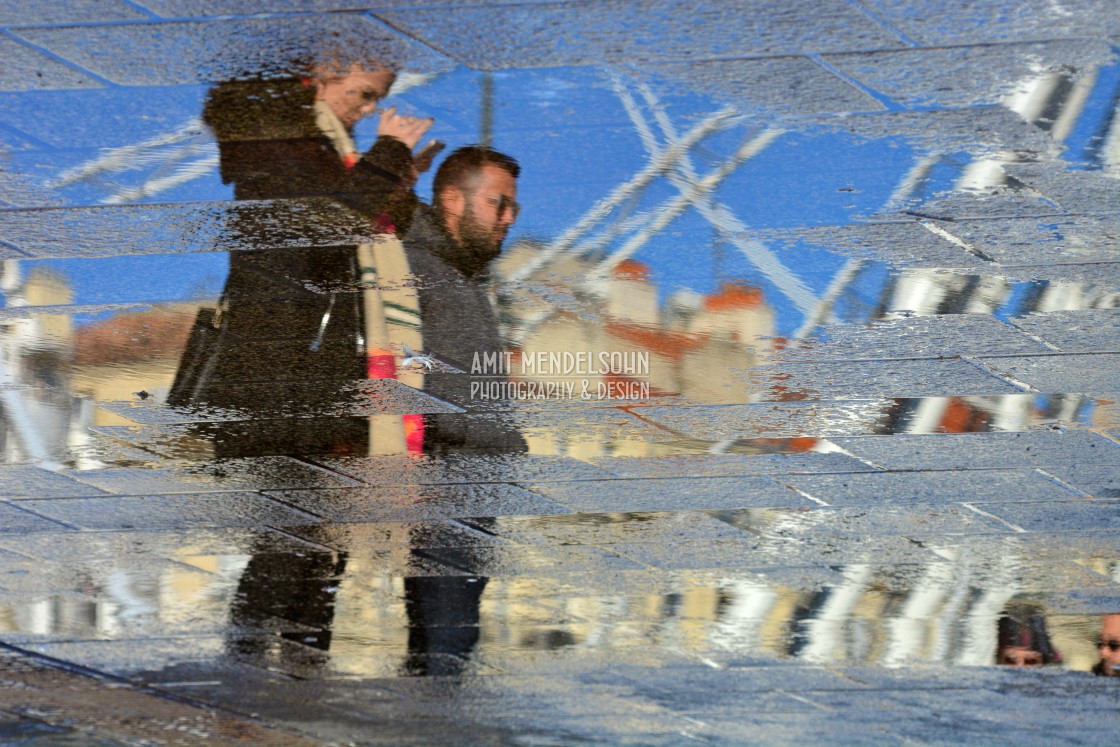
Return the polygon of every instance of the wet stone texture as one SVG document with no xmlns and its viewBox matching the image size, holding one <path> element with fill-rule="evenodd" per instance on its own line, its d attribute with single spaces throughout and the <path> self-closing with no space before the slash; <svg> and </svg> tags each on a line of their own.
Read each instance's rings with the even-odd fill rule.
<svg viewBox="0 0 1120 747">
<path fill-rule="evenodd" d="M 763 745 L 1032 744 L 1115 745 L 1120 720 L 1120 187 L 1120 6 L 1111 0 L 816 0 L 468 0 L 343 3 L 333 0 L 0 0 L 0 743 L 24 745 Z M 519 176 L 492 163 L 433 200 L 434 171 L 457 148 L 481 141 L 519 160 Z M 447 144 L 431 169 L 405 151 L 432 138 Z"/>
</svg>

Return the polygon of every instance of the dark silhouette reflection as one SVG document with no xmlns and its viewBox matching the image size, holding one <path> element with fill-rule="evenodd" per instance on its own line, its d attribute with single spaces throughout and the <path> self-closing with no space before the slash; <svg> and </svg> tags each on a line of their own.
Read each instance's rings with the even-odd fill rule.
<svg viewBox="0 0 1120 747">
<path fill-rule="evenodd" d="M 420 322 L 425 345 L 439 361 L 458 372 L 451 373 L 444 366 L 425 375 L 424 391 L 443 400 L 468 409 L 475 398 L 474 386 L 504 380 L 504 374 L 494 370 L 481 377 L 463 375 L 477 370 L 477 357 L 502 353 L 504 346 L 486 284 L 491 263 L 499 254 L 508 230 L 517 217 L 516 191 L 520 168 L 515 159 L 489 148 L 476 145 L 458 149 L 443 162 L 434 179 L 432 207 L 420 206 L 404 243 L 411 274 L 417 285 Z M 482 424 L 454 415 L 428 415 L 424 421 L 424 445 L 429 454 L 456 451 L 524 451 L 525 444 L 517 430 L 499 417 Z"/>
<path fill-rule="evenodd" d="M 1104 615 L 1101 620 L 1101 629 L 1097 645 L 1098 649 L 1099 659 L 1092 669 L 1093 673 L 1100 676 L 1120 676 L 1120 613 Z"/>
<path fill-rule="evenodd" d="M 1018 603 L 1007 607 L 998 621 L 998 649 L 996 653 L 996 664 L 1019 667 L 1038 666 L 1061 663 L 1062 655 L 1053 647 L 1044 616 L 1039 606 L 1027 603 Z"/>
<path fill-rule="evenodd" d="M 275 211 L 266 218 L 238 216 L 227 225 L 228 233 L 255 248 L 231 253 L 229 276 L 218 309 L 201 312 L 168 399 L 169 404 L 235 408 L 251 417 L 234 425 L 212 428 L 218 455 L 298 452 L 304 448 L 351 453 L 362 450 L 368 429 L 355 420 L 330 427 L 320 422 L 253 422 L 289 414 L 307 415 L 327 410 L 338 401 L 338 387 L 366 375 L 366 353 L 361 322 L 361 296 L 353 292 L 360 275 L 356 245 L 312 249 L 277 247 L 275 243 L 316 234 L 329 211 L 337 217 L 340 203 L 368 223 L 365 232 L 390 235 L 407 227 L 416 203 L 411 187 L 417 173 L 411 152 L 432 121 L 400 116 L 391 108 L 379 118 L 377 142 L 365 153 L 357 153 L 351 134 L 354 123 L 371 114 L 396 77 L 384 63 L 327 61 L 311 65 L 306 77 L 297 80 L 233 81 L 218 85 L 210 92 L 202 118 L 218 138 L 222 180 L 233 185 L 235 200 L 326 198 L 319 206 Z"/>
<path fill-rule="evenodd" d="M 237 212 L 226 224 L 228 234 L 251 249 L 231 252 L 229 276 L 217 309 L 201 309 L 167 402 L 174 406 L 204 407 L 221 415 L 198 430 L 214 443 L 217 457 L 323 453 L 349 455 L 525 449 L 517 430 L 497 424 L 468 424 L 458 416 L 408 416 L 410 391 L 422 389 L 439 400 L 428 410 L 467 408 L 472 398 L 467 374 L 476 355 L 498 354 L 503 347 L 486 288 L 487 271 L 516 215 L 517 161 L 483 146 L 463 149 L 448 159 L 436 177 L 434 207 L 420 206 L 411 188 L 433 152 L 429 147 L 414 157 L 412 151 L 432 120 L 398 116 L 392 107 L 380 115 L 376 144 L 363 154 L 356 151 L 351 134 L 354 123 L 371 113 L 394 81 L 394 73 L 382 63 L 329 63 L 312 66 L 306 79 L 226 82 L 211 90 L 203 117 L 218 139 L 223 180 L 233 185 L 235 200 L 280 200 L 270 210 Z M 285 245 L 334 230 L 339 236 L 365 235 L 366 243 L 296 249 Z M 406 386 L 362 387 L 373 380 Z M 408 356 L 411 349 L 432 354 Z"/>
<path fill-rule="evenodd" d="M 342 671 L 403 676 L 452 675 L 464 672 L 480 639 L 480 604 L 488 579 L 465 575 L 429 575 L 431 563 L 423 548 L 435 541 L 422 529 L 411 529 L 401 564 L 383 569 L 384 576 L 371 577 L 370 557 L 377 549 L 354 537 L 334 543 L 343 548 L 337 553 L 324 552 L 300 554 L 270 552 L 264 545 L 250 560 L 242 576 L 231 610 L 227 653 L 234 658 L 294 674 L 327 668 Z M 370 588 L 380 578 L 391 582 L 385 586 L 400 589 L 391 580 L 403 576 L 403 598 L 388 599 Z M 351 640 L 341 645 L 334 632 L 339 624 Z M 387 609 L 403 606 L 404 618 L 387 613 Z M 346 609 L 347 620 L 338 621 L 339 609 Z M 362 664 L 372 658 L 374 665 Z"/>
</svg>

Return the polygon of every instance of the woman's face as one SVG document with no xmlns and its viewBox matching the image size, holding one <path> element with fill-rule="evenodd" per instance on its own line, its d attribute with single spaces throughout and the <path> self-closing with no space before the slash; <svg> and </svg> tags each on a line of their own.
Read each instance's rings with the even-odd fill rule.
<svg viewBox="0 0 1120 747">
<path fill-rule="evenodd" d="M 355 65 L 349 71 L 321 78 L 316 83 L 316 100 L 324 101 L 332 111 L 347 128 L 351 128 L 364 117 L 374 112 L 379 101 L 386 96 L 395 78 L 392 72 L 385 70 L 367 71 Z"/>
</svg>

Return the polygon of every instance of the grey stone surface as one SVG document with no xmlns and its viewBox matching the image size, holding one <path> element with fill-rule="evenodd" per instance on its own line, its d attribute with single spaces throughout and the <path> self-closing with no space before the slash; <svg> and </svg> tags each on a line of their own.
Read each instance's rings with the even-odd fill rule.
<svg viewBox="0 0 1120 747">
<path fill-rule="evenodd" d="M 150 17 L 135 5 L 125 0 L 74 0 L 65 4 L 45 3 L 24 3 L 17 0 L 4 0 L 0 5 L 0 25 L 9 26 L 113 21 L 146 19 Z"/>
<path fill-rule="evenodd" d="M 639 512 L 708 508 L 735 508 L 749 506 L 775 507 L 810 505 L 804 498 L 765 477 L 748 476 L 733 478 L 704 477 L 654 480 L 643 479 L 627 480 L 622 479 L 542 484 L 527 484 L 531 489 L 562 505 L 581 512 Z"/>
<path fill-rule="evenodd" d="M 429 521 L 438 518 L 484 516 L 511 514 L 544 514 L 563 513 L 568 510 L 562 505 L 516 486 L 500 483 L 474 485 L 419 485 L 401 488 L 389 487 L 341 490 L 269 491 L 268 494 L 284 502 L 314 514 L 337 520 L 370 521 Z"/>
<path fill-rule="evenodd" d="M 1120 198 L 1120 184 L 1114 179 L 1093 171 L 1081 173 L 1068 171 L 1061 161 L 1042 161 L 1009 164 L 1004 167 L 1008 174 L 1033 188 L 1051 200 L 1064 211 L 1093 214 L 1098 213 L 1109 219 L 1114 219 L 1114 215 L 1101 210 L 1101 206 L 1115 204 Z"/>
<path fill-rule="evenodd" d="M 892 401 L 884 399 L 853 399 L 845 398 L 823 402 L 768 402 L 745 405 L 687 406 L 654 406 L 643 410 L 643 417 L 671 431 L 706 442 L 739 439 L 770 438 L 821 437 L 856 435 L 876 430 Z M 775 374 L 776 379 L 785 374 Z M 757 389 L 765 391 L 760 384 Z M 756 381 L 762 378 L 756 374 Z"/>
<path fill-rule="evenodd" d="M 772 57 L 768 58 L 681 63 L 663 63 L 650 66 L 649 71 L 665 78 L 669 93 L 701 92 L 732 105 L 744 112 L 756 112 L 782 116 L 797 116 L 830 112 L 878 111 L 885 108 L 875 98 L 809 59 L 801 57 Z"/>
<path fill-rule="evenodd" d="M 806 399 L 900 398 L 1020 393 L 1025 389 L 984 371 L 968 360 L 939 358 L 935 360 L 884 360 L 790 363 L 754 369 L 744 376 L 755 390 L 761 389 L 767 399 L 778 399 L 792 392 Z"/>
<path fill-rule="evenodd" d="M 0 91 L 29 91 L 49 89 L 70 89 L 102 87 L 101 82 L 75 68 L 47 55 L 32 47 L 6 37 L 0 39 L 0 63 L 3 71 L 0 75 Z"/>
<path fill-rule="evenodd" d="M 984 365 L 1004 376 L 1025 384 L 1040 392 L 1051 393 L 1078 393 L 1096 396 L 1107 396 L 1120 391 L 1120 353 L 1096 353 L 1091 355 L 1081 354 L 1053 354 L 1045 356 L 1015 357 L 986 357 L 980 358 Z"/>
<path fill-rule="evenodd" d="M 955 0 L 945 3 L 923 0 L 916 2 L 900 2 L 896 0 L 871 0 L 868 6 L 879 16 L 924 45 L 955 44 L 970 40 L 997 41 L 1044 39 L 1079 36 L 1106 38 L 1118 31 L 1108 0 L 1081 0 L 1055 5 L 1043 0 L 1030 0 L 1009 5 L 998 0 Z"/>
<path fill-rule="evenodd" d="M 379 12 L 377 16 L 451 55 L 458 61 L 481 70 L 682 58 L 694 57 L 697 47 L 710 56 L 787 53 L 794 51 L 837 51 L 870 45 L 889 48 L 901 46 L 900 40 L 847 5 L 829 1 L 813 9 L 775 6 L 754 0 L 748 3 L 714 2 L 699 11 L 671 0 L 645 0 L 637 6 L 612 0 L 598 4 L 594 17 L 581 12 L 580 6 L 563 5 L 485 8 L 457 8 L 443 11 L 427 10 Z M 680 39 L 670 32 L 677 20 L 688 17 L 695 34 Z"/>
<path fill-rule="evenodd" d="M 179 206 L 157 205 L 136 205 L 48 210 L 5 211 L 0 217 L 5 228 L 7 241 L 29 255 L 43 258 L 119 256 L 129 254 L 172 254 L 185 252 L 230 251 L 267 246 L 309 247 L 354 243 L 370 238 L 369 228 L 351 212 L 329 200 L 240 202 L 238 203 L 207 203 Z M 254 236 L 239 234 L 238 224 L 253 226 Z"/>
<path fill-rule="evenodd" d="M 1047 73 L 1065 74 L 1110 63 L 1114 59 L 1109 45 L 1102 40 L 1071 40 L 1039 43 L 993 45 L 825 55 L 824 59 L 850 76 L 907 107 L 929 106 L 964 107 L 1000 103 L 1002 98 L 1014 92 L 1022 79 Z"/>
<path fill-rule="evenodd" d="M 876 360 L 890 358 L 948 357 L 989 353 L 1011 353 L 1034 354 L 1052 352 L 1044 344 L 993 317 L 977 315 L 933 315 L 879 322 L 862 328 L 829 327 L 829 337 L 789 346 L 775 354 L 781 360 Z"/>
<path fill-rule="evenodd" d="M 1011 433 L 911 434 L 830 439 L 833 443 L 858 457 L 887 470 L 963 470 L 1061 466 L 1075 464 L 1110 466 L 1120 463 L 1120 449 L 1115 442 L 1092 433 L 1082 431 L 1058 432 L 1053 430 Z"/>
<path fill-rule="evenodd" d="M 642 543 L 671 544 L 678 542 L 745 538 L 744 533 L 702 511 L 675 511 L 671 512 L 644 512 L 623 514 L 584 512 L 569 515 L 532 517 L 502 516 L 491 519 L 471 519 L 467 523 L 489 534 L 518 544 L 571 545 L 606 545 L 624 543 Z"/>
<path fill-rule="evenodd" d="M 66 524 L 49 519 L 34 512 L 34 505 L 25 501 L 19 505 L 0 501 L 0 534 L 35 532 L 51 532 L 68 531 L 71 527 Z"/>
<path fill-rule="evenodd" d="M 9 499 L 25 497 L 69 497 L 95 495 L 105 492 L 64 475 L 37 467 L 29 466 L 0 466 L 0 499 Z"/>
<path fill-rule="evenodd" d="M 358 482 L 333 472 L 286 457 L 247 457 L 194 463 L 187 467 L 168 467 L 160 469 L 105 469 L 71 473 L 83 482 L 114 493 L 137 495 L 157 493 L 194 493 L 206 491 L 234 491 L 317 486 L 333 488 L 358 486 Z"/>
<path fill-rule="evenodd" d="M 915 505 L 915 510 L 921 510 L 918 506 L 956 504 L 963 502 L 988 501 L 1074 500 L 1083 496 L 1058 484 L 1041 473 L 1027 470 L 972 470 L 964 471 L 865 473 L 841 475 L 812 475 L 780 476 L 779 481 L 830 505 L 842 506 Z"/>
<path fill-rule="evenodd" d="M 1011 323 L 1023 330 L 1042 339 L 1064 352 L 1090 352 L 1102 350 L 1120 351 L 1120 309 L 1088 309 L 1070 311 L 1038 312 L 1012 319 Z"/>
<path fill-rule="evenodd" d="M 939 228 L 1002 265 L 1113 262 L 1120 258 L 1115 239 L 1120 227 L 1114 220 L 1095 216 L 1068 216 L 1045 222 L 1017 217 L 978 221 L 964 221 L 937 224 Z"/>
<path fill-rule="evenodd" d="M 254 76 L 298 76 L 302 71 L 299 62 L 325 45 L 355 59 L 382 59 L 429 71 L 447 69 L 446 61 L 427 47 L 397 33 L 362 13 L 336 13 L 302 16 L 173 23 L 59 27 L 17 30 L 18 35 L 114 82 L 131 86 L 151 86 L 218 81 Z M 128 48 L 132 56 L 123 58 L 117 51 Z M 145 65 L 132 64 L 134 59 L 147 60 Z"/>
<path fill-rule="evenodd" d="M 764 236 L 789 246 L 798 244 L 810 247 L 817 247 L 861 259 L 880 261 L 898 268 L 926 267 L 947 268 L 990 268 L 988 261 L 932 232 L 912 218 L 904 221 L 790 229 L 766 232 Z"/>
<path fill-rule="evenodd" d="M 1099 500 L 1079 502 L 1033 502 L 992 504 L 980 502 L 975 504 L 980 508 L 1027 531 L 1076 531 L 1084 527 L 1105 530 L 1114 530 L 1120 526 L 1120 515 L 1116 501 Z"/>
<path fill-rule="evenodd" d="M 260 495 L 241 492 L 213 492 L 196 494 L 112 496 L 100 498 L 32 499 L 20 501 L 19 505 L 53 519 L 87 529 L 177 529 L 197 527 L 256 526 L 266 524 L 278 525 L 315 523 L 321 520 L 306 513 L 289 508 Z"/>
<path fill-rule="evenodd" d="M 849 134 L 857 139 L 877 140 L 888 139 L 908 144 L 924 153 L 932 154 L 965 152 L 975 157 L 986 156 L 998 156 L 1008 150 L 1019 150 L 1034 154 L 1053 153 L 1054 144 L 1044 132 L 1013 112 L 1002 107 L 981 107 L 960 109 L 937 109 L 927 112 L 887 112 L 879 114 L 859 114 L 841 118 L 820 120 L 822 127 Z M 1051 203 L 1045 207 L 1050 214 L 1056 210 Z"/>
<path fill-rule="evenodd" d="M 757 454 L 685 455 L 674 456 L 635 458 L 620 457 L 595 459 L 594 463 L 620 477 L 633 478 L 667 478 L 685 474 L 696 477 L 709 477 L 747 475 L 776 475 L 810 473 L 873 471 L 872 467 L 850 456 L 836 452 L 811 452 L 803 454 Z"/>
</svg>

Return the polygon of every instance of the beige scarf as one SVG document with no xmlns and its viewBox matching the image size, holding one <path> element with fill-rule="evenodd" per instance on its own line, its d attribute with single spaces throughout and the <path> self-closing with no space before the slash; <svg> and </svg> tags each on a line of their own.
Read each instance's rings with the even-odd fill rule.
<svg viewBox="0 0 1120 747">
<path fill-rule="evenodd" d="M 423 351 L 418 295 L 415 288 L 409 285 L 411 277 L 403 244 L 395 234 L 381 234 L 371 243 L 360 244 L 357 248 L 357 259 L 361 274 L 360 282 L 363 289 L 364 334 L 370 378 L 394 378 L 413 388 L 422 389 L 424 384 L 423 368 L 416 366 L 402 370 L 399 363 L 404 345 L 417 352 Z M 370 415 L 369 455 L 407 454 L 409 427 L 416 427 L 416 419 L 398 415 Z M 329 139 L 348 169 L 360 160 L 352 135 L 324 101 L 315 101 L 316 126 Z"/>
</svg>

